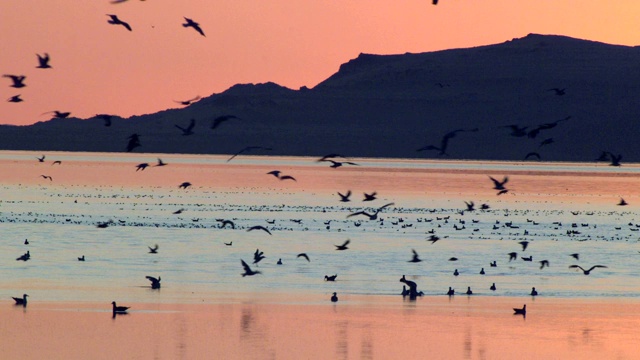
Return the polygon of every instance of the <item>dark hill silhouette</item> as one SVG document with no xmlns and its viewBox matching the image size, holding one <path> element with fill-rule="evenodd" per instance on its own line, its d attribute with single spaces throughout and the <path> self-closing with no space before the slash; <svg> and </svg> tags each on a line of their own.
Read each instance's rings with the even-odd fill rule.
<svg viewBox="0 0 640 360">
<path fill-rule="evenodd" d="M 273 83 L 236 85 L 221 93 L 206 97 L 192 105 L 124 119 L 115 115 L 109 128 L 100 117 L 83 120 L 73 118 L 48 120 L 28 126 L 0 126 L 0 148 L 8 150 L 46 150 L 124 152 L 128 135 L 140 134 L 140 145 L 132 152 L 232 154 L 244 146 L 260 146 L 272 148 L 267 155 L 292 155 L 319 156 L 329 153 L 338 153 L 353 157 L 378 157 L 523 160 L 528 153 L 538 152 L 542 160 L 565 161 L 592 161 L 603 151 L 624 155 L 625 162 L 640 162 L 639 125 L 640 72 L 636 70 L 640 60 L 640 48 L 605 44 L 562 36 L 531 34 L 525 37 L 493 45 L 416 54 L 386 55 L 362 54 L 340 66 L 340 70 L 313 88 L 288 89 Z M 193 134 L 185 138 L 173 126 L 190 118 L 197 119 Z M 229 115 L 237 117 L 211 129 L 214 118 Z M 530 136 L 512 136 L 512 125 L 522 128 Z M 445 155 L 429 147 L 441 147 L 444 136 L 448 135 Z M 542 141 L 553 137 L 553 143 L 540 147 Z M 547 126 L 532 132 L 541 125 L 556 123 L 556 127 Z M 552 89 L 564 89 L 563 95 Z"/>
</svg>

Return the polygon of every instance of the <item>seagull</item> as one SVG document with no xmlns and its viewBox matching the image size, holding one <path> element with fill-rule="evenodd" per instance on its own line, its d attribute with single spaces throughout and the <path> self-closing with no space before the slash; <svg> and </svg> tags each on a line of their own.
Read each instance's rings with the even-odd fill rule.
<svg viewBox="0 0 640 360">
<path fill-rule="evenodd" d="M 149 253 L 153 254 L 157 254 L 158 252 L 159 247 L 158 244 L 155 244 L 154 247 L 148 247 L 149 249 Z"/>
<path fill-rule="evenodd" d="M 162 159 L 158 158 L 157 160 L 157 164 L 153 166 L 165 166 L 168 164 L 164 162 L 163 163 Z"/>
<path fill-rule="evenodd" d="M 184 128 L 176 124 L 174 126 L 182 131 L 182 135 L 185 136 L 186 136 L 194 134 L 193 129 L 195 125 L 195 119 L 192 118 L 188 127 Z"/>
<path fill-rule="evenodd" d="M 549 261 L 547 260 L 543 260 L 538 262 L 541 264 L 540 269 L 543 269 L 545 267 L 549 267 Z"/>
<path fill-rule="evenodd" d="M 407 261 L 410 262 L 415 263 L 423 261 L 419 258 L 419 257 L 417 252 L 413 249 L 412 250 L 413 256 L 411 260 Z"/>
<path fill-rule="evenodd" d="M 611 160 L 610 166 L 621 166 L 620 161 L 622 158 L 622 154 L 616 155 L 615 155 L 612 153 L 608 152 L 608 153 L 610 157 L 610 162 Z"/>
<path fill-rule="evenodd" d="M 53 110 L 55 111 L 51 111 L 40 114 L 42 115 L 51 113 L 55 113 L 54 114 L 53 118 L 58 118 L 63 119 L 68 117 L 71 113 L 72 112 L 61 112 L 57 110 Z"/>
<path fill-rule="evenodd" d="M 520 241 L 519 243 L 522 247 L 522 251 L 525 251 L 527 249 L 529 242 L 527 241 Z"/>
<path fill-rule="evenodd" d="M 6 100 L 9 102 L 13 102 L 15 103 L 22 102 L 23 100 L 23 99 L 19 97 L 22 95 L 18 94 L 13 96 Z"/>
<path fill-rule="evenodd" d="M 83 255 L 80 257 L 78 257 L 78 261 L 83 261 L 84 263 L 85 259 L 85 256 Z"/>
<path fill-rule="evenodd" d="M 205 36 L 204 32 L 203 31 L 200 27 L 199 24 L 191 19 L 184 17 L 186 23 L 182 24 L 183 27 L 191 27 L 203 36 Z"/>
<path fill-rule="evenodd" d="M 160 289 L 161 285 L 160 283 L 161 279 L 160 275 L 158 278 L 157 278 L 150 276 L 146 276 L 146 280 L 147 278 L 150 282 L 151 280 L 151 288 L 154 289 Z"/>
<path fill-rule="evenodd" d="M 617 205 L 620 206 L 624 206 L 628 205 L 628 204 L 622 197 Z"/>
<path fill-rule="evenodd" d="M 305 258 L 309 263 L 310 261 L 310 260 L 307 254 L 305 253 L 301 253 L 296 256 L 297 257 L 301 257 Z"/>
<path fill-rule="evenodd" d="M 26 307 L 27 303 L 27 299 L 28 295 L 24 293 L 22 298 L 12 297 L 14 300 L 15 301 L 15 305 L 21 305 L 24 307 Z"/>
<path fill-rule="evenodd" d="M 39 65 L 35 68 L 40 68 L 44 69 L 49 68 L 53 68 L 48 64 L 50 59 L 48 53 L 44 53 L 44 56 L 40 55 L 41 54 L 36 54 L 38 58 Z"/>
<path fill-rule="evenodd" d="M 577 260 L 579 260 L 579 253 L 574 253 L 569 255 L 571 256 Z"/>
<path fill-rule="evenodd" d="M 255 264 L 259 263 L 262 259 L 267 258 L 264 256 L 264 252 L 263 252 L 258 249 L 256 249 L 256 251 L 254 253 L 254 259 L 253 264 Z"/>
<path fill-rule="evenodd" d="M 27 76 L 21 75 L 14 75 L 6 74 L 2 76 L 5 77 L 12 79 L 12 85 L 10 85 L 10 87 L 19 88 L 25 87 L 24 81 L 26 77 Z"/>
<path fill-rule="evenodd" d="M 45 175 L 41 175 L 42 178 L 47 179 L 51 181 L 53 180 L 51 176 Z"/>
<path fill-rule="evenodd" d="M 526 304 L 521 308 L 513 308 L 514 312 L 514 315 L 521 315 L 525 316 L 526 314 Z"/>
<path fill-rule="evenodd" d="M 174 102 L 178 103 L 184 106 L 186 106 L 190 105 L 194 102 L 199 100 L 202 98 L 199 96 L 197 96 L 191 99 L 182 101 L 178 101 L 174 100 Z"/>
<path fill-rule="evenodd" d="M 404 283 L 405 284 L 409 287 L 409 295 L 411 299 L 415 299 L 419 294 L 417 290 L 417 284 L 414 282 L 406 279 L 404 274 L 401 279 L 399 281 Z"/>
<path fill-rule="evenodd" d="M 108 20 L 109 25 L 110 24 L 117 25 L 121 25 L 125 27 L 127 30 L 132 31 L 132 29 L 129 24 L 125 22 L 120 20 L 116 15 L 110 14 L 106 14 L 112 19 Z"/>
<path fill-rule="evenodd" d="M 255 230 L 260 230 L 264 231 L 270 235 L 272 235 L 272 234 L 268 229 L 263 226 L 259 225 L 255 225 L 257 226 L 253 226 L 247 229 L 247 232 Z"/>
<path fill-rule="evenodd" d="M 524 160 L 527 160 L 533 157 L 538 159 L 536 160 L 541 160 L 541 157 L 539 153 L 535 152 L 530 152 L 525 156 Z"/>
<path fill-rule="evenodd" d="M 338 300 L 337 293 L 335 292 L 333 292 L 333 294 L 331 298 L 331 302 L 337 302 Z"/>
<path fill-rule="evenodd" d="M 475 205 L 473 201 L 468 202 L 466 201 L 465 200 L 465 204 L 467 208 L 466 211 L 474 211 L 475 209 Z"/>
<path fill-rule="evenodd" d="M 372 201 L 376 199 L 377 192 L 374 192 L 370 194 L 364 193 L 364 197 L 363 201 Z"/>
<path fill-rule="evenodd" d="M 112 301 L 112 310 L 115 316 L 116 312 L 117 313 L 123 314 L 121 313 L 126 313 L 127 311 L 130 307 L 121 306 L 117 306 L 115 301 Z"/>
<path fill-rule="evenodd" d="M 136 166 L 136 172 L 138 171 L 142 171 L 148 167 L 150 165 L 147 163 L 141 163 L 137 165 Z"/>
<path fill-rule="evenodd" d="M 569 268 L 578 268 L 583 271 L 584 275 L 589 275 L 592 270 L 596 268 L 607 268 L 607 266 L 601 265 L 595 265 L 590 268 L 587 270 L 583 269 L 581 266 L 577 265 L 570 265 Z"/>
<path fill-rule="evenodd" d="M 508 181 L 509 180 L 507 176 L 504 176 L 503 180 L 502 181 L 498 181 L 498 180 L 490 176 L 488 177 L 493 181 L 494 185 L 493 189 L 496 190 L 504 190 L 506 189 L 504 186 Z"/>
<path fill-rule="evenodd" d="M 226 242 L 222 242 L 227 246 L 232 246 L 233 241 L 232 243 L 232 241 L 228 243 Z"/>
<path fill-rule="evenodd" d="M 318 160 L 320 161 L 324 161 L 333 163 L 329 166 L 332 168 L 337 168 L 342 166 L 345 164 L 356 166 L 359 166 L 359 164 L 352 162 L 345 161 L 341 162 L 336 161 L 327 159 L 325 160 Z"/>
<path fill-rule="evenodd" d="M 344 156 L 336 153 L 330 153 L 332 154 L 328 154 L 317 160 L 316 162 L 321 162 L 329 160 L 327 159 L 336 158 L 345 158 Z"/>
<path fill-rule="evenodd" d="M 475 132 L 479 130 L 476 128 L 474 129 L 457 129 L 449 132 L 444 135 L 441 140 L 441 143 L 439 147 L 432 145 L 428 145 L 418 149 L 416 151 L 434 150 L 438 150 L 438 155 L 448 155 L 446 152 L 448 145 L 449 140 L 454 137 L 460 132 Z"/>
<path fill-rule="evenodd" d="M 241 273 L 242 277 L 248 276 L 252 276 L 257 274 L 261 274 L 261 272 L 259 271 L 254 271 L 250 268 L 248 264 L 241 259 L 241 262 L 245 272 L 242 275 Z"/>
<path fill-rule="evenodd" d="M 139 135 L 135 133 L 128 137 L 128 141 L 129 140 L 126 148 L 127 152 L 131 152 L 134 148 L 141 146 L 139 138 L 140 135 Z"/>
<path fill-rule="evenodd" d="M 349 197 L 350 197 L 352 193 L 349 189 L 346 194 L 341 194 L 339 191 L 338 194 L 341 199 L 340 198 L 340 202 L 348 202 L 350 201 Z"/>
<path fill-rule="evenodd" d="M 52 166 L 57 164 L 60 165 L 61 165 L 61 161 L 59 160 L 55 160 L 57 161 L 52 162 L 51 166 L 52 164 Z"/>
<path fill-rule="evenodd" d="M 261 149 L 266 150 L 273 150 L 270 148 L 259 146 L 249 146 L 242 149 L 236 153 L 231 156 L 231 157 L 226 161 L 229 162 L 237 156 L 245 152 L 255 150 Z"/>
<path fill-rule="evenodd" d="M 268 174 L 272 175 L 281 180 L 289 180 L 298 181 L 292 176 L 286 175 L 282 175 L 281 177 L 281 171 L 277 170 L 274 170 L 267 173 Z"/>
<path fill-rule="evenodd" d="M 220 219 L 216 219 L 217 221 L 221 223 L 222 224 L 218 227 L 220 228 L 224 228 L 228 225 L 230 225 L 232 229 L 235 229 L 235 224 L 234 222 L 230 220 Z"/>
<path fill-rule="evenodd" d="M 389 206 L 394 205 L 394 203 L 388 203 L 377 209 L 376 210 L 373 214 L 370 214 L 364 211 L 361 211 L 350 214 L 346 217 L 348 218 L 359 215 L 363 215 L 369 217 L 369 220 L 376 220 L 379 212 Z"/>
<path fill-rule="evenodd" d="M 43 156 L 38 158 L 37 156 L 36 159 L 40 162 L 44 162 L 46 156 L 45 155 L 41 155 Z"/>
<path fill-rule="evenodd" d="M 233 119 L 239 119 L 237 116 L 233 115 L 222 115 L 213 119 L 213 121 L 211 127 L 212 130 L 217 128 L 220 124 L 226 121 Z"/>
<path fill-rule="evenodd" d="M 337 274 L 331 276 L 325 275 L 324 280 L 327 281 L 335 281 L 337 277 Z"/>
<path fill-rule="evenodd" d="M 530 257 L 522 257 L 520 258 L 524 261 L 532 261 L 532 256 L 528 256 Z"/>
<path fill-rule="evenodd" d="M 179 185 L 179 188 L 181 188 L 185 189 L 193 185 L 189 182 L 184 182 Z"/>
<path fill-rule="evenodd" d="M 341 245 L 334 245 L 336 248 L 336 250 L 346 250 L 348 249 L 347 245 L 350 243 L 350 239 L 348 239 Z"/>
</svg>

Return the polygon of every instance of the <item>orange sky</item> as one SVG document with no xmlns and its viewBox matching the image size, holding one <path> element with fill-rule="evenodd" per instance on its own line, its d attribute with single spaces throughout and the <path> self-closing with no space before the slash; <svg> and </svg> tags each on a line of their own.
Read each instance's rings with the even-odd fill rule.
<svg viewBox="0 0 640 360">
<path fill-rule="evenodd" d="M 236 83 L 258 83 L 270 81 L 295 89 L 301 86 L 313 87 L 337 71 L 340 65 L 361 53 L 390 54 L 409 52 L 420 52 L 498 43 L 530 33 L 557 34 L 623 45 L 640 45 L 640 2 L 636 0 L 603 1 L 593 0 L 442 0 L 434 7 L 429 0 L 254 0 L 164 0 L 130 1 L 120 4 L 110 4 L 108 0 L 21 0 L 0 2 L 1 74 L 27 75 L 24 89 L 11 88 L 11 79 L 0 78 L 0 124 L 30 124 L 50 118 L 42 112 L 56 110 L 72 112 L 72 117 L 89 118 L 98 113 L 108 113 L 126 117 L 154 112 L 178 106 L 173 101 L 220 93 Z M 183 15 L 199 22 L 207 37 L 202 37 L 192 29 L 182 27 Z M 106 14 L 115 14 L 133 28 L 132 33 L 120 26 L 108 25 Z M 50 53 L 52 69 L 37 69 L 37 53 Z M 11 104 L 5 100 L 19 93 L 25 101 Z"/>
</svg>

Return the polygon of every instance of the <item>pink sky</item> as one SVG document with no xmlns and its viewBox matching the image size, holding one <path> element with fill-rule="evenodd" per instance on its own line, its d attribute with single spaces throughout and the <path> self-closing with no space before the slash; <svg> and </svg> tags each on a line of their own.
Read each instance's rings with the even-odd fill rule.
<svg viewBox="0 0 640 360">
<path fill-rule="evenodd" d="M 126 117 L 154 112 L 178 106 L 173 100 L 186 100 L 198 95 L 205 97 L 225 90 L 234 84 L 272 82 L 294 89 L 304 86 L 313 87 L 337 71 L 340 65 L 362 53 L 391 54 L 410 52 L 414 53 L 498 43 L 531 33 L 556 34 L 616 44 L 640 45 L 640 2 L 633 0 L 607 1 L 585 0 L 523 1 L 505 0 L 442 0 L 434 7 L 429 0 L 278 0 L 260 1 L 238 0 L 164 0 L 130 1 L 120 4 L 110 4 L 108 0 L 21 0 L 0 2 L 1 74 L 27 75 L 24 89 L 11 88 L 11 79 L 0 77 L 0 124 L 30 124 L 50 118 L 42 112 L 56 110 L 72 112 L 72 116 L 88 118 L 102 112 Z M 182 27 L 183 15 L 199 22 L 207 37 L 202 37 L 192 29 Z M 131 33 L 121 26 L 108 25 L 106 14 L 115 14 L 134 28 Z M 50 53 L 52 69 L 37 69 L 37 53 Z M 5 100 L 19 93 L 25 101 L 11 104 Z"/>
</svg>

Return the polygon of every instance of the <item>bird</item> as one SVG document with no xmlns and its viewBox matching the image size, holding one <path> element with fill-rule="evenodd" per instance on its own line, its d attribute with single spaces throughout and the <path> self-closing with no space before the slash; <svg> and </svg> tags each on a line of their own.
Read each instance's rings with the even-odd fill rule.
<svg viewBox="0 0 640 360">
<path fill-rule="evenodd" d="M 540 269 L 543 269 L 545 267 L 549 267 L 549 261 L 547 260 L 543 260 L 538 262 L 542 265 L 540 265 Z"/>
<path fill-rule="evenodd" d="M 36 68 L 46 69 L 47 68 L 52 68 L 49 64 L 50 58 L 48 53 L 44 53 L 44 56 L 40 55 L 41 54 L 36 54 L 38 58 L 38 62 L 39 64 Z"/>
<path fill-rule="evenodd" d="M 118 15 L 108 14 L 106 15 L 110 17 L 110 20 L 107 22 L 110 24 L 117 25 L 121 25 L 125 27 L 128 31 L 132 31 L 132 29 L 130 25 L 128 23 L 121 20 L 116 16 Z"/>
<path fill-rule="evenodd" d="M 158 244 L 155 244 L 154 247 L 149 247 L 148 245 L 149 251 L 149 253 L 153 254 L 157 254 L 158 252 L 159 247 Z"/>
<path fill-rule="evenodd" d="M 334 245 L 336 248 L 336 250 L 346 250 L 348 249 L 347 245 L 350 243 L 350 239 L 348 239 L 341 245 Z"/>
<path fill-rule="evenodd" d="M 349 189 L 346 194 L 343 194 L 339 192 L 337 193 L 340 197 L 340 202 L 348 202 L 350 201 L 349 197 L 350 197 L 352 193 Z"/>
<path fill-rule="evenodd" d="M 179 188 L 181 188 L 185 189 L 193 185 L 189 182 L 184 182 L 179 185 Z"/>
<path fill-rule="evenodd" d="M 182 24 L 183 27 L 191 27 L 203 36 L 205 36 L 206 37 L 203 31 L 200 27 L 199 24 L 191 19 L 184 17 L 186 23 Z"/>
<path fill-rule="evenodd" d="M 264 252 L 263 252 L 258 249 L 256 249 L 256 251 L 254 253 L 254 259 L 253 264 L 255 264 L 259 263 L 262 259 L 267 258 L 264 256 Z"/>
<path fill-rule="evenodd" d="M 472 212 L 470 211 L 475 211 L 475 205 L 473 201 L 467 202 L 468 201 L 464 201 L 466 206 L 466 211 Z"/>
<path fill-rule="evenodd" d="M 10 87 L 19 88 L 25 87 L 24 81 L 27 77 L 23 75 L 16 75 L 4 74 L 3 77 L 10 78 L 12 81 L 12 85 L 10 85 Z"/>
<path fill-rule="evenodd" d="M 433 244 L 439 240 L 440 240 L 440 237 L 436 236 L 438 235 L 433 234 L 431 235 L 430 235 L 429 239 L 426 240 L 429 241 Z"/>
<path fill-rule="evenodd" d="M 467 295 L 472 295 L 473 293 L 470 287 L 469 286 L 466 292 Z"/>
<path fill-rule="evenodd" d="M 493 267 L 497 267 L 497 264 L 495 260 L 492 262 L 490 262 L 490 266 Z"/>
<path fill-rule="evenodd" d="M 410 262 L 415 263 L 423 261 L 419 258 L 419 257 L 417 252 L 413 249 L 412 248 L 412 252 L 413 254 L 412 259 L 407 262 Z"/>
<path fill-rule="evenodd" d="M 141 163 L 137 165 L 136 166 L 136 172 L 138 171 L 142 171 L 148 167 L 150 165 L 147 163 Z"/>
<path fill-rule="evenodd" d="M 147 278 L 150 282 L 151 280 L 151 288 L 154 289 L 160 289 L 161 285 L 160 283 L 161 279 L 160 275 L 158 278 L 157 278 L 150 276 L 146 276 L 146 280 Z"/>
<path fill-rule="evenodd" d="M 53 110 L 55 111 L 51 111 L 40 114 L 42 115 L 50 113 L 54 113 L 53 119 L 54 118 L 58 118 L 62 119 L 66 118 L 70 116 L 71 112 L 62 112 L 57 110 Z"/>
<path fill-rule="evenodd" d="M 248 276 L 252 276 L 257 274 L 261 274 L 261 272 L 259 271 L 254 271 L 250 268 L 248 264 L 241 259 L 241 263 L 243 267 L 245 272 L 242 275 L 241 273 L 242 277 Z"/>
<path fill-rule="evenodd" d="M 532 261 L 532 256 L 528 256 L 530 257 L 522 257 L 520 258 L 524 261 Z"/>
<path fill-rule="evenodd" d="M 104 121 L 104 125 L 105 127 L 109 127 L 112 125 L 112 121 L 113 115 L 107 114 L 97 114 L 96 116 Z"/>
<path fill-rule="evenodd" d="M 228 225 L 230 225 L 232 229 L 235 229 L 235 224 L 233 221 L 224 219 L 216 219 L 217 221 L 221 223 L 219 227 L 220 228 L 224 228 Z"/>
<path fill-rule="evenodd" d="M 272 234 L 266 227 L 260 225 L 256 225 L 247 229 L 247 232 L 255 230 L 261 230 L 269 234 L 269 235 L 273 235 Z"/>
<path fill-rule="evenodd" d="M 555 95 L 561 96 L 566 94 L 566 88 L 552 88 L 547 90 L 548 91 L 554 91 Z"/>
<path fill-rule="evenodd" d="M 301 257 L 305 258 L 309 263 L 310 261 L 310 259 L 306 253 L 300 253 L 295 257 Z"/>
<path fill-rule="evenodd" d="M 495 283 L 492 283 L 491 287 L 490 285 L 490 290 L 492 291 L 496 291 L 497 288 L 496 287 Z"/>
<path fill-rule="evenodd" d="M 30 253 L 28 250 L 26 253 L 17 258 L 16 257 L 16 261 L 26 261 L 30 260 Z"/>
<path fill-rule="evenodd" d="M 569 255 L 571 256 L 577 260 L 579 260 L 579 253 L 573 253 Z"/>
<path fill-rule="evenodd" d="M 379 212 L 389 206 L 394 205 L 394 203 L 389 203 L 380 207 L 372 214 L 370 214 L 365 211 L 361 211 L 357 212 L 347 215 L 347 219 L 348 218 L 359 215 L 363 215 L 369 217 L 369 220 L 376 220 Z"/>
<path fill-rule="evenodd" d="M 535 152 L 528 152 L 524 158 L 524 160 L 528 160 L 530 158 L 537 158 L 537 160 L 541 160 L 541 157 L 539 153 Z"/>
<path fill-rule="evenodd" d="M 35 158 L 39 161 L 37 162 L 44 162 L 44 161 L 46 157 L 47 156 L 43 155 L 41 157 L 37 157 Z"/>
<path fill-rule="evenodd" d="M 80 257 L 78 257 L 78 261 L 85 261 L 85 256 L 83 255 Z"/>
<path fill-rule="evenodd" d="M 157 162 L 154 166 L 159 166 L 157 167 L 165 166 L 168 164 L 164 162 L 163 161 L 163 160 L 159 158 L 158 157 Z"/>
<path fill-rule="evenodd" d="M 514 312 L 514 315 L 521 315 L 525 316 L 526 314 L 526 304 L 521 308 L 513 308 Z"/>
<path fill-rule="evenodd" d="M 616 204 L 619 206 L 624 206 L 628 205 L 628 204 L 622 197 L 619 202 Z"/>
<path fill-rule="evenodd" d="M 509 262 L 513 261 L 511 260 L 516 260 L 517 258 L 517 254 L 516 252 L 512 252 L 508 254 L 509 256 Z"/>
<path fill-rule="evenodd" d="M 454 276 L 459 276 L 459 272 L 458 269 L 455 269 L 453 273 Z"/>
<path fill-rule="evenodd" d="M 47 179 L 51 181 L 53 180 L 51 176 L 45 175 L 41 175 L 42 178 Z"/>
<path fill-rule="evenodd" d="M 460 132 L 474 132 L 479 130 L 477 128 L 473 129 L 458 129 L 448 132 L 442 137 L 441 141 L 440 146 L 428 145 L 420 148 L 415 151 L 437 150 L 439 155 L 450 155 L 446 151 L 448 146 L 449 140 L 454 137 Z"/>
<path fill-rule="evenodd" d="M 293 176 L 287 175 L 281 175 L 281 171 L 277 170 L 274 170 L 267 173 L 268 174 L 272 175 L 280 180 L 290 180 L 297 181 Z"/>
<path fill-rule="evenodd" d="M 621 166 L 620 160 L 623 158 L 622 154 L 616 155 L 610 152 L 608 152 L 610 159 L 610 166 L 614 166 L 618 167 Z"/>
<path fill-rule="evenodd" d="M 20 96 L 22 95 L 18 94 L 13 96 L 6 100 L 9 102 L 17 103 L 20 102 L 24 101 Z"/>
<path fill-rule="evenodd" d="M 536 287 L 532 287 L 532 289 L 530 295 L 533 296 L 537 296 L 538 294 L 538 293 L 535 288 Z"/>
<path fill-rule="evenodd" d="M 409 293 L 410 299 L 414 299 L 420 294 L 417 290 L 417 284 L 414 282 L 406 279 L 404 274 L 401 279 L 399 281 L 404 283 L 405 285 L 409 287 Z"/>
<path fill-rule="evenodd" d="M 127 152 L 131 152 L 134 148 L 141 146 L 139 136 L 141 136 L 135 133 L 128 137 L 128 143 L 126 149 Z"/>
<path fill-rule="evenodd" d="M 178 103 L 184 106 L 187 106 L 192 104 L 192 103 L 197 101 L 201 99 L 201 97 L 199 96 L 194 97 L 194 98 L 182 101 L 180 100 L 174 100 L 174 102 Z"/>
<path fill-rule="evenodd" d="M 337 274 L 331 276 L 325 275 L 324 280 L 327 281 L 335 281 L 337 277 Z"/>
<path fill-rule="evenodd" d="M 27 305 L 27 297 L 30 295 L 25 294 L 24 293 L 22 298 L 16 297 L 12 297 L 15 302 L 15 305 L 21 305 L 24 307 L 28 306 Z"/>
<path fill-rule="evenodd" d="M 25 239 L 24 244 L 25 245 L 29 245 L 29 243 L 28 239 Z"/>
<path fill-rule="evenodd" d="M 283 263 L 282 264 L 282 260 L 280 257 L 276 264 L 278 265 L 282 265 Z"/>
<path fill-rule="evenodd" d="M 194 134 L 193 129 L 195 126 L 195 119 L 191 118 L 190 123 L 186 128 L 184 128 L 176 124 L 174 126 L 182 131 L 182 135 L 185 136 L 191 135 Z"/>
<path fill-rule="evenodd" d="M 352 162 L 345 161 L 341 162 L 336 161 L 328 159 L 324 160 L 319 160 L 322 161 L 330 162 L 333 163 L 329 166 L 332 168 L 337 168 L 342 166 L 345 164 L 356 166 L 359 166 L 359 164 Z"/>
<path fill-rule="evenodd" d="M 222 242 L 227 246 L 232 246 L 233 241 L 232 243 L 232 241 L 230 242 L 226 243 L 228 242 Z"/>
<path fill-rule="evenodd" d="M 450 287 L 449 288 L 447 292 L 448 297 L 449 296 L 453 296 L 455 294 L 455 290 Z"/>
<path fill-rule="evenodd" d="M 601 265 L 595 265 L 590 268 L 587 270 L 578 265 L 570 265 L 569 268 L 578 268 L 583 271 L 584 275 L 589 275 L 591 271 L 595 269 L 596 268 L 607 268 L 607 266 Z"/>
<path fill-rule="evenodd" d="M 489 177 L 492 181 L 494 185 L 493 189 L 496 190 L 505 190 L 505 188 L 504 186 L 508 181 L 509 180 L 507 176 L 504 176 L 503 180 L 501 181 L 498 180 L 490 176 Z"/>
<path fill-rule="evenodd" d="M 121 306 L 117 306 L 116 302 L 114 301 L 112 301 L 112 311 L 114 314 L 119 313 L 119 314 L 126 313 L 130 307 Z"/>
<path fill-rule="evenodd" d="M 333 294 L 331 298 L 331 302 L 337 302 L 338 300 L 337 293 L 335 292 L 333 292 Z"/>
<path fill-rule="evenodd" d="M 519 243 L 522 247 L 522 251 L 525 251 L 527 249 L 529 242 L 527 241 L 520 241 Z"/>
<path fill-rule="evenodd" d="M 212 130 L 217 128 L 222 123 L 232 119 L 239 119 L 237 116 L 233 115 L 222 115 L 213 119 L 211 127 Z"/>
<path fill-rule="evenodd" d="M 370 194 L 364 193 L 364 197 L 363 201 L 372 201 L 376 199 L 377 192 L 374 192 Z"/>
<path fill-rule="evenodd" d="M 516 124 L 512 124 L 510 125 L 500 126 L 503 128 L 508 128 L 512 129 L 510 135 L 516 137 L 523 137 L 527 135 L 528 134 L 526 128 L 527 130 L 528 126 L 522 126 L 522 127 Z"/>
<path fill-rule="evenodd" d="M 55 160 L 57 161 L 53 161 L 51 165 L 57 165 L 55 164 L 61 165 L 61 161 L 59 160 Z"/>
<path fill-rule="evenodd" d="M 260 149 L 265 150 L 272 150 L 272 148 L 265 147 L 259 146 L 247 146 L 231 156 L 228 160 L 227 158 L 227 162 L 229 162 L 233 159 L 239 155 L 248 151 L 256 150 Z"/>
</svg>

